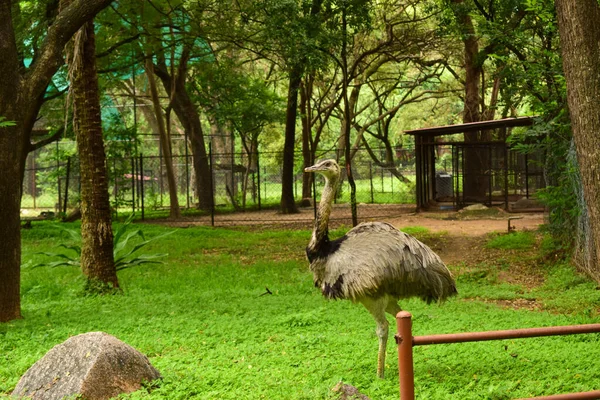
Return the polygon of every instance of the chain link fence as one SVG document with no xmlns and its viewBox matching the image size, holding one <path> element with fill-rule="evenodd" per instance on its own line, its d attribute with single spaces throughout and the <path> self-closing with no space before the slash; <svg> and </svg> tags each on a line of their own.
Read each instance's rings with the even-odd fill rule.
<svg viewBox="0 0 600 400">
<path fill-rule="evenodd" d="M 260 153 L 250 161 L 245 153 L 210 154 L 209 167 L 213 187 L 198 187 L 192 155 L 173 155 L 173 168 L 178 202 L 185 218 L 209 225 L 236 225 L 283 222 L 287 224 L 310 224 L 314 216 L 313 188 L 317 189 L 317 202 L 323 185 L 323 178 L 317 177 L 314 186 L 305 180 L 301 155 L 296 154 L 293 188 L 300 213 L 293 215 L 281 215 L 277 213 L 281 195 L 282 183 L 281 153 Z M 135 157 L 113 157 L 107 159 L 111 202 L 115 215 L 135 212 L 144 219 L 165 217 L 169 215 L 170 199 L 165 159 L 161 156 L 140 155 Z M 360 221 L 404 213 L 414 203 L 414 162 L 409 153 L 404 152 L 397 165 L 392 168 L 383 168 L 374 164 L 366 152 L 358 152 L 354 157 L 352 166 L 356 187 L 356 196 Z M 38 151 L 30 154 L 26 167 L 22 201 L 22 215 L 30 216 L 67 214 L 77 208 L 80 201 L 79 162 L 76 156 L 58 162 Z M 351 191 L 346 179 L 342 179 L 331 220 L 345 223 L 351 220 L 349 201 Z M 214 206 L 204 210 L 198 208 L 199 191 L 211 190 Z"/>
</svg>

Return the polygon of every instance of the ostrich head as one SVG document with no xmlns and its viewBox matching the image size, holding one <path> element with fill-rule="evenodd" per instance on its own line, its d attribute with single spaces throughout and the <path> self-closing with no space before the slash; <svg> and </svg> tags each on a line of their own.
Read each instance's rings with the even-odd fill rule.
<svg viewBox="0 0 600 400">
<path fill-rule="evenodd" d="M 326 178 L 330 180 L 336 180 L 340 175 L 340 168 L 336 161 L 332 159 L 328 159 L 319 162 L 314 165 L 310 167 L 305 168 L 304 172 L 313 172 L 322 174 Z"/>
</svg>

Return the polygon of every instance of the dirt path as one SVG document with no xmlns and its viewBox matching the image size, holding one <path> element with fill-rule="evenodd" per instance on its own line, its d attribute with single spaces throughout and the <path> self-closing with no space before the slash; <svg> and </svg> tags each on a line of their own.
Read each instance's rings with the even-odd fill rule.
<svg viewBox="0 0 600 400">
<path fill-rule="evenodd" d="M 544 213 L 526 213 L 512 214 L 493 208 L 483 212 L 448 211 L 444 212 L 414 212 L 414 205 L 382 205 L 360 204 L 358 208 L 359 221 L 383 221 L 388 222 L 399 228 L 420 226 L 435 232 L 446 231 L 449 235 L 466 236 L 477 236 L 496 231 L 505 233 L 508 229 L 508 218 L 518 218 L 510 221 L 515 230 L 535 229 L 544 222 Z M 310 229 L 313 223 L 314 213 L 312 208 L 302 208 L 299 213 L 282 215 L 275 210 L 267 210 L 230 214 L 216 214 L 214 221 L 215 226 L 262 226 L 271 229 L 281 228 L 298 229 Z M 199 216 L 195 217 L 185 217 L 176 221 L 166 219 L 149 221 L 155 223 L 178 227 L 205 225 L 211 225 L 211 216 Z M 332 211 L 330 225 L 333 228 L 343 225 L 347 227 L 351 226 L 350 208 L 346 205 L 334 205 Z"/>
<path fill-rule="evenodd" d="M 511 227 L 517 231 L 537 229 L 544 221 L 544 213 L 527 213 L 511 214 L 495 208 L 476 212 L 465 211 L 427 212 L 415 213 L 412 205 L 370 205 L 360 204 L 358 213 L 362 220 L 381 221 L 388 222 L 400 229 L 408 227 L 423 227 L 434 233 L 443 232 L 447 233 L 441 239 L 428 244 L 437 252 L 445 263 L 450 264 L 473 263 L 482 255 L 482 248 L 488 234 L 492 232 L 507 232 L 509 217 Z M 216 214 L 215 219 L 215 226 L 252 226 L 257 228 L 311 229 L 314 216 L 312 208 L 303 208 L 298 214 L 282 215 L 273 210 L 230 214 Z M 176 221 L 164 220 L 154 220 L 150 223 L 158 223 L 178 227 L 183 227 L 212 224 L 209 215 L 200 217 L 187 217 Z M 342 225 L 348 228 L 352 225 L 349 207 L 341 205 L 334 205 L 330 224 L 332 228 Z"/>
<path fill-rule="evenodd" d="M 525 230 L 534 230 L 544 223 L 544 215 L 540 213 L 516 214 L 507 214 L 501 217 L 474 219 L 458 219 L 459 213 L 454 213 L 438 214 L 421 213 L 403 216 L 399 218 L 395 218 L 388 221 L 400 229 L 406 227 L 419 226 L 424 227 L 433 232 L 447 231 L 449 235 L 468 236 L 479 236 L 493 232 L 508 232 L 508 218 L 520 218 L 511 220 L 511 227 L 518 231 Z"/>
</svg>

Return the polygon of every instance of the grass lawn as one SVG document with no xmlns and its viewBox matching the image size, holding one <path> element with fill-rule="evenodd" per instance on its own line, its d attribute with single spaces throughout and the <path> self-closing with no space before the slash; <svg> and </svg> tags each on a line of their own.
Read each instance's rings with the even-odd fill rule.
<svg viewBox="0 0 600 400">
<path fill-rule="evenodd" d="M 387 379 L 376 378 L 377 340 L 374 321 L 362 306 L 345 301 L 326 301 L 314 287 L 303 250 L 311 234 L 307 231 L 285 231 L 217 229 L 197 227 L 179 230 L 143 249 L 148 253 L 169 252 L 164 264 L 142 266 L 119 273 L 123 295 L 84 297 L 81 293 L 83 282 L 77 270 L 66 268 L 22 268 L 22 303 L 24 319 L 0 325 L 0 397 L 10 394 L 20 376 L 52 347 L 77 334 L 92 331 L 106 331 L 145 353 L 164 378 L 158 385 L 122 397 L 132 399 L 335 399 L 332 389 L 340 380 L 355 386 L 372 399 L 398 399 L 397 359 L 393 339 L 388 342 Z M 562 263 L 546 265 L 538 261 L 539 234 L 531 234 L 533 239 L 521 237 L 511 240 L 491 238 L 487 249 L 500 255 L 474 265 L 453 265 L 460 295 L 440 306 L 428 306 L 418 300 L 404 301 L 401 306 L 412 313 L 415 335 L 599 322 L 600 290 Z M 590 335 L 416 347 L 415 352 L 415 378 L 417 399 L 505 399 L 600 389 L 600 356 L 599 335 Z M 56 251 L 56 244 L 71 240 L 50 224 L 42 221 L 23 233 L 23 263 L 47 261 L 38 251 Z M 544 275 L 544 284 L 532 287 L 500 279 L 511 271 L 511 264 L 530 263 Z M 501 301 L 515 302 L 517 298 L 536 302 L 544 311 L 500 307 Z M 172 229 L 157 226 L 135 224 L 151 237 Z M 432 239 L 426 230 L 417 228 L 411 232 L 425 241 Z"/>
</svg>

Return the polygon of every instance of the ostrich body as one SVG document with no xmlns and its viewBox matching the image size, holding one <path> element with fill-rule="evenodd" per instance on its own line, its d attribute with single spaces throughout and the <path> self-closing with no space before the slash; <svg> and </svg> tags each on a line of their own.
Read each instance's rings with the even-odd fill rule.
<svg viewBox="0 0 600 400">
<path fill-rule="evenodd" d="M 376 331 L 379 341 L 377 375 L 383 379 L 389 326 L 385 313 L 395 316 L 401 310 L 397 303 L 400 298 L 418 297 L 427 302 L 441 301 L 457 293 L 453 277 L 439 257 L 430 248 L 413 237 L 386 223 L 378 222 L 361 223 L 349 231 L 342 238 L 330 240 L 328 236 L 328 225 L 331 209 L 340 175 L 340 168 L 334 160 L 324 160 L 311 167 L 306 168 L 304 172 L 313 172 L 322 174 L 326 181 L 318 208 L 312 236 L 306 250 L 315 285 L 327 299 L 346 299 L 363 304 L 374 318 L 377 326 Z"/>
</svg>

